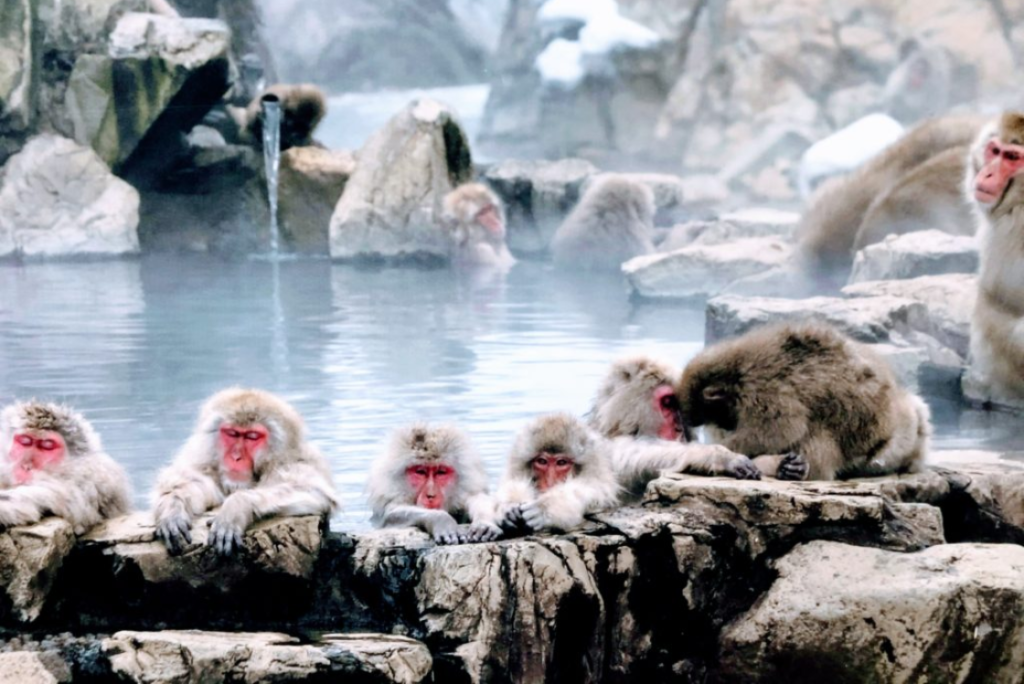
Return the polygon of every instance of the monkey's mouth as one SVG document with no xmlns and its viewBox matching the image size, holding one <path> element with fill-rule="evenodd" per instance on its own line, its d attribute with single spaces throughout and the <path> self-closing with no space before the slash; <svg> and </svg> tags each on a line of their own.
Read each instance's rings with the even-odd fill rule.
<svg viewBox="0 0 1024 684">
<path fill-rule="evenodd" d="M 987 205 L 994 205 L 1001 199 L 1002 195 L 993 193 L 985 190 L 980 187 L 975 187 L 975 198 L 979 203 Z"/>
</svg>

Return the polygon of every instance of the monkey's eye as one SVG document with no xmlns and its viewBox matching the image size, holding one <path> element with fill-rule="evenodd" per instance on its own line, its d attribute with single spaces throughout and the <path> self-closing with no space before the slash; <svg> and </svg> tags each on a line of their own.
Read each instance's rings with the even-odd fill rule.
<svg viewBox="0 0 1024 684">
<path fill-rule="evenodd" d="M 15 437 L 15 441 L 22 446 L 27 447 L 31 447 L 34 443 L 34 439 L 27 435 L 18 435 Z"/>
<path fill-rule="evenodd" d="M 244 439 L 251 441 L 256 441 L 262 438 L 262 433 L 255 431 L 249 431 L 244 434 Z"/>
<path fill-rule="evenodd" d="M 571 463 L 568 459 L 561 458 L 556 461 L 556 465 L 557 467 L 561 467 L 563 468 L 568 466 L 572 464 Z"/>
<path fill-rule="evenodd" d="M 1001 151 L 998 145 L 994 142 L 990 142 L 985 152 L 985 156 L 987 160 L 1000 156 Z"/>
<path fill-rule="evenodd" d="M 37 446 L 40 450 L 47 451 L 55 450 L 58 445 L 56 441 L 52 439 L 43 439 L 38 441 L 37 442 Z"/>
<path fill-rule="evenodd" d="M 1019 153 L 1015 151 L 1011 151 L 1007 150 L 1002 155 L 1004 160 L 1012 162 L 1016 162 L 1020 160 L 1021 157 Z"/>
<path fill-rule="evenodd" d="M 414 471 L 416 475 L 423 476 L 427 476 L 427 469 L 423 467 L 419 467 L 414 470 Z"/>
<path fill-rule="evenodd" d="M 450 471 L 449 470 L 448 468 L 442 467 L 438 467 L 435 472 L 435 475 L 440 476 L 448 475 Z"/>
<path fill-rule="evenodd" d="M 678 398 L 674 395 L 664 395 L 660 400 L 660 404 L 662 408 L 669 409 L 674 409 L 678 407 Z"/>
<path fill-rule="evenodd" d="M 549 465 L 548 459 L 544 457 L 535 457 L 534 462 L 537 466 L 545 467 Z"/>
<path fill-rule="evenodd" d="M 241 437 L 241 433 L 237 430 L 233 429 L 227 429 L 223 432 L 229 437 L 235 439 Z"/>
</svg>

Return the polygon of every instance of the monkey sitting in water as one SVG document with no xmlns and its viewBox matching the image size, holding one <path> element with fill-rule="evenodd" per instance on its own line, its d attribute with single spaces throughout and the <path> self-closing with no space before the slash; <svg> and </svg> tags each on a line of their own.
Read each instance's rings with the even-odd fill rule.
<svg viewBox="0 0 1024 684">
<path fill-rule="evenodd" d="M 864 345 L 856 343 L 826 324 L 806 322 L 769 325 L 733 339 L 720 342 L 699 353 L 685 368 L 678 392 L 683 420 L 688 428 L 704 426 L 713 440 L 731 450 L 751 457 L 764 474 L 773 476 L 793 460 L 802 457 L 809 466 L 808 479 L 821 480 L 919 471 L 926 453 L 931 432 L 929 408 L 919 397 L 899 386 L 887 363 Z"/>
</svg>

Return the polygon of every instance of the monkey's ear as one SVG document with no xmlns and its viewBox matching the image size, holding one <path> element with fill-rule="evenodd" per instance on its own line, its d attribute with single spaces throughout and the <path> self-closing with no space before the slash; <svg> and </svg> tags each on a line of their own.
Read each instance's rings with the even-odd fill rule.
<svg viewBox="0 0 1024 684">
<path fill-rule="evenodd" d="M 727 401 L 729 395 L 725 386 L 720 384 L 714 384 L 703 387 L 702 396 L 706 403 L 722 403 Z"/>
</svg>

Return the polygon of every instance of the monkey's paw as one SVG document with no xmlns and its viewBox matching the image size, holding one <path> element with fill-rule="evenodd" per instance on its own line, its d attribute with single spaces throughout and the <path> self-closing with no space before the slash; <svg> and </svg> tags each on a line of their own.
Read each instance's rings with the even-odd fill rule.
<svg viewBox="0 0 1024 684">
<path fill-rule="evenodd" d="M 206 544 L 216 550 L 219 555 L 226 556 L 233 555 L 241 547 L 245 529 L 240 525 L 227 519 L 223 516 L 217 516 L 212 521 L 207 539 Z"/>
<path fill-rule="evenodd" d="M 179 555 L 191 542 L 191 520 L 183 514 L 176 514 L 164 517 L 156 524 L 155 536 L 163 542 L 171 555 Z"/>
<path fill-rule="evenodd" d="M 504 531 L 509 532 L 521 531 L 525 526 L 522 513 L 522 506 L 519 504 L 513 504 L 506 507 L 503 513 L 500 514 L 498 524 Z"/>
<path fill-rule="evenodd" d="M 462 540 L 460 537 L 459 526 L 450 516 L 446 514 L 445 518 L 435 522 L 432 528 L 432 535 L 435 542 L 442 545 L 459 544 Z"/>
<path fill-rule="evenodd" d="M 777 479 L 781 480 L 800 481 L 806 480 L 809 474 L 809 464 L 803 455 L 793 452 L 785 455 L 780 462 L 776 475 Z"/>
<path fill-rule="evenodd" d="M 539 531 L 552 526 L 550 519 L 546 511 L 535 501 L 521 505 L 521 515 L 525 527 L 532 531 Z"/>
<path fill-rule="evenodd" d="M 474 543 L 495 541 L 500 538 L 504 534 L 502 528 L 493 523 L 475 523 L 468 526 L 462 541 Z"/>
<path fill-rule="evenodd" d="M 746 456 L 739 456 L 730 462 L 728 468 L 728 474 L 736 479 L 745 480 L 759 480 L 761 477 L 761 472 L 751 459 Z"/>
</svg>

